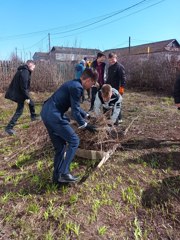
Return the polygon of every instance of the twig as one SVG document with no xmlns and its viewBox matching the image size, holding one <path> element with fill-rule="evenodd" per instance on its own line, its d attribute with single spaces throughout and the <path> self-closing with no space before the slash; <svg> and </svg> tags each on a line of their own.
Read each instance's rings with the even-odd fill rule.
<svg viewBox="0 0 180 240">
<path fill-rule="evenodd" d="M 105 143 L 117 143 L 117 140 L 104 140 L 106 141 L 103 141 L 99 142 L 93 144 L 95 145 L 99 145 Z"/>
<path fill-rule="evenodd" d="M 132 125 L 134 121 L 138 119 L 139 117 L 139 115 L 133 119 L 129 125 L 125 130 L 124 132 L 124 136 L 125 136 Z"/>
<path fill-rule="evenodd" d="M 113 148 L 107 152 L 106 153 L 105 155 L 99 163 L 97 167 L 98 168 L 100 168 L 110 157 L 116 150 L 119 145 L 120 144 L 115 144 Z"/>
<path fill-rule="evenodd" d="M 28 145 L 26 147 L 22 148 L 9 158 L 8 157 L 8 161 L 12 160 L 14 158 L 19 154 L 25 150 L 29 148 L 31 147 L 29 146 L 32 146 L 36 144 L 41 138 L 42 140 L 44 136 L 40 138 L 39 138 L 35 141 L 31 142 L 33 143 L 28 143 Z"/>
</svg>

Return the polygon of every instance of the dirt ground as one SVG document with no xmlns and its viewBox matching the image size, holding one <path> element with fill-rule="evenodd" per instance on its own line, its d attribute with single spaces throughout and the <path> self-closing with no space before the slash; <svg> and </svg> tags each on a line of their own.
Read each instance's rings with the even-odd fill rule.
<svg viewBox="0 0 180 240">
<path fill-rule="evenodd" d="M 123 132 L 135 118 L 135 120 L 115 153 L 100 169 L 96 168 L 98 161 L 75 157 L 71 167 L 72 174 L 80 176 L 80 180 L 77 184 L 58 186 L 54 185 L 51 180 L 53 165 L 53 149 L 46 138 L 42 138 L 44 132 L 40 131 L 41 122 L 30 122 L 27 108 L 15 128 L 17 135 L 12 137 L 8 136 L 4 133 L 4 127 L 15 110 L 16 104 L 4 99 L 3 94 L 0 95 L 0 178 L 0 239 L 36 239 L 89 240 L 104 239 L 129 240 L 133 239 L 138 240 L 180 240 L 180 112 L 175 107 L 172 98 L 150 92 L 138 92 L 128 91 L 124 94 L 123 103 L 123 122 L 120 126 Z M 50 94 L 34 93 L 32 95 L 37 104 L 36 111 L 40 112 L 41 104 Z M 86 109 L 90 106 L 87 100 L 82 106 Z"/>
</svg>

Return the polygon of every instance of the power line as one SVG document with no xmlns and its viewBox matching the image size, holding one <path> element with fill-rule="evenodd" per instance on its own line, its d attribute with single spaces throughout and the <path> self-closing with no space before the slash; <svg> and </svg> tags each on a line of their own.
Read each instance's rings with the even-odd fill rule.
<svg viewBox="0 0 180 240">
<path fill-rule="evenodd" d="M 124 12 L 129 10 L 148 1 L 152 1 L 150 0 L 143 0 L 139 2 L 124 9 L 116 11 L 112 13 L 109 13 L 105 15 L 88 20 L 78 23 L 80 24 L 87 23 L 85 22 L 92 21 L 94 19 L 100 18 L 101 19 L 94 22 L 87 24 L 86 24 L 83 26 L 74 28 L 74 29 L 63 31 L 59 33 L 50 34 L 53 35 L 61 34 L 74 31 L 91 26 L 100 22 L 104 21 L 117 15 Z M 56 30 L 60 28 L 64 28 L 67 29 L 68 27 L 69 26 L 74 26 L 72 25 L 69 25 L 65 26 L 64 26 L 53 28 L 40 31 L 33 32 L 24 34 L 14 35 L 5 37 L 1 37 L 0 40 L 0 41 L 4 40 L 8 40 L 22 38 L 30 37 L 30 36 L 39 34 L 46 33 Z"/>
<path fill-rule="evenodd" d="M 89 29 L 82 31 L 78 33 L 67 35 L 65 35 L 58 38 L 64 38 L 74 36 L 78 34 L 79 34 L 89 31 L 99 28 L 104 27 L 102 26 L 106 26 L 114 22 L 116 22 L 122 19 L 138 13 L 154 6 L 161 3 L 162 2 L 167 0 L 162 0 L 158 2 L 150 5 L 132 13 L 117 19 L 111 21 L 106 23 L 102 24 L 99 26 Z M 54 35 L 56 34 L 51 34 Z M 55 39 L 54 37 L 53 39 Z"/>
<path fill-rule="evenodd" d="M 142 0 L 144 1 L 140 1 L 135 4 L 128 7 L 124 9 L 119 10 L 108 14 L 106 14 L 100 17 L 93 18 L 91 19 L 92 22 L 92 19 L 100 19 L 88 24 L 68 30 L 57 33 L 51 34 L 51 36 L 59 35 L 60 34 L 73 32 L 81 29 L 88 28 L 88 29 L 85 30 L 78 33 L 75 33 L 63 36 L 60 36 L 60 38 L 64 38 L 72 36 L 83 33 L 87 31 L 93 30 L 99 28 L 103 26 L 107 26 L 107 25 L 120 20 L 121 19 L 125 18 L 140 12 L 146 9 L 154 6 L 166 0 L 162 0 L 141 9 L 132 13 L 117 19 L 107 22 L 96 27 L 90 29 L 88 27 L 95 25 L 111 18 L 129 10 L 142 5 L 146 3 L 149 3 L 156 0 Z M 14 41 L 14 37 L 26 37 L 34 34 L 38 34 L 49 31 L 51 29 L 47 29 L 47 30 L 40 31 L 23 34 L 7 37 L 7 39 L 9 39 L 12 37 Z M 36 43 L 30 46 L 23 49 L 24 50 L 20 49 L 17 50 L 23 51 L 27 49 L 31 49 L 33 47 L 37 45 L 46 38 L 48 37 L 46 36 L 44 37 Z M 85 23 L 91 20 L 89 20 L 87 20 L 80 23 Z M 51 28 L 52 30 L 59 29 L 60 27 L 56 28 Z M 0 38 L 0 42 L 2 39 L 3 38 Z M 74 26 L 72 25 L 67 25 L 70 26 Z"/>
<path fill-rule="evenodd" d="M 52 34 L 52 35 L 56 35 L 70 32 L 78 30 L 94 25 L 98 23 L 106 20 L 115 16 L 131 9 L 137 6 L 142 4 L 143 3 L 147 1 L 148 0 L 145 0 L 141 1 L 133 5 L 131 5 L 131 6 L 124 9 L 117 11 L 119 12 L 114 13 L 109 16 L 103 18 L 99 20 L 89 24 L 76 28 L 62 32 Z"/>
<path fill-rule="evenodd" d="M 23 49 L 18 49 L 19 51 L 23 51 L 29 49 L 30 49 L 35 46 L 42 42 L 43 40 L 47 38 L 47 36 L 46 36 L 34 44 L 30 46 Z"/>
<path fill-rule="evenodd" d="M 86 20 L 82 21 L 78 23 L 66 25 L 65 26 L 61 26 L 53 28 L 47 29 L 41 31 L 37 31 L 23 34 L 13 35 L 4 37 L 0 37 L 0 40 L 4 40 L 3 39 L 7 40 L 11 40 L 11 38 L 15 39 L 20 38 L 25 38 L 30 36 L 33 35 L 45 33 L 51 32 L 55 30 L 62 29 L 72 28 L 73 27 L 77 25 L 83 24 L 90 21 L 101 18 L 103 18 L 112 14 L 114 14 L 118 12 L 120 10 L 113 12 L 100 16 L 96 17 Z"/>
</svg>

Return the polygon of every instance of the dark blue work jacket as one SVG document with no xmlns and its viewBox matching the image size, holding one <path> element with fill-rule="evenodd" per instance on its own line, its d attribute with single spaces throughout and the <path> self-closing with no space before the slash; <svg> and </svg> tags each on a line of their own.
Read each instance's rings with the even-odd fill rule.
<svg viewBox="0 0 180 240">
<path fill-rule="evenodd" d="M 44 103 L 41 116 L 42 114 L 43 122 L 45 119 L 45 121 L 63 124 L 68 124 L 69 122 L 67 118 L 64 114 L 64 113 L 68 111 L 69 108 L 71 108 L 71 112 L 73 117 L 77 122 L 80 125 L 78 126 L 82 126 L 86 123 L 84 118 L 85 118 L 87 114 L 84 110 L 80 108 L 80 100 L 83 92 L 83 88 L 80 79 L 75 79 L 66 82 L 60 86 L 58 90 Z"/>
</svg>

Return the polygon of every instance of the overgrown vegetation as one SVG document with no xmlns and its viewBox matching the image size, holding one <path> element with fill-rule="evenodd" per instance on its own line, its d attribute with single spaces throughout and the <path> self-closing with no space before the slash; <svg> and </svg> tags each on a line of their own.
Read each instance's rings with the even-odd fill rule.
<svg viewBox="0 0 180 240">
<path fill-rule="evenodd" d="M 166 58 L 165 55 L 161 56 L 156 56 L 150 55 L 150 56 L 143 59 L 142 60 L 140 56 L 131 56 L 122 58 L 122 61 L 125 67 L 127 75 L 127 84 L 128 88 L 138 89 L 140 91 L 145 90 L 145 91 L 149 90 L 159 92 L 163 92 L 171 96 L 173 94 L 173 90 L 174 84 L 176 77 L 176 60 L 171 60 L 171 61 Z"/>
<path fill-rule="evenodd" d="M 172 95 L 174 83 L 176 75 L 176 59 L 170 61 L 164 56 L 155 57 L 151 55 L 142 60 L 139 56 L 133 56 L 125 57 L 119 56 L 119 61 L 122 62 L 125 67 L 126 72 L 127 76 L 127 88 L 135 88 L 141 90 L 153 90 L 157 92 L 161 91 L 168 94 L 168 95 Z M 53 63 L 38 62 L 35 70 L 32 75 L 32 82 L 31 87 L 32 91 L 53 91 L 63 82 L 74 78 L 74 70 L 75 62 L 61 62 L 57 64 Z M 0 91 L 4 91 L 9 84 L 18 66 L 17 62 L 0 62 L 0 79 L 1 83 L 0 87 Z"/>
<path fill-rule="evenodd" d="M 124 97 L 123 108 L 123 118 L 122 129 L 126 128 L 133 119 L 138 116 L 116 153 L 99 169 L 95 168 L 97 162 L 76 157 L 71 166 L 71 170 L 74 175 L 79 175 L 83 181 L 73 185 L 63 185 L 59 187 L 52 184 L 53 150 L 51 146 L 44 145 L 42 149 L 37 148 L 34 143 L 39 136 L 34 135 L 33 139 L 28 139 L 28 133 L 36 128 L 36 122 L 30 122 L 27 109 L 16 127 L 17 136 L 13 137 L 5 135 L 3 127 L 8 121 L 15 108 L 14 104 L 0 96 L 1 104 L 0 108 L 1 114 L 0 122 L 1 126 L 0 133 L 0 181 L 1 185 L 0 192 L 0 239 L 24 239 L 83 240 L 98 239 L 129 240 L 180 239 L 180 140 L 179 135 L 180 129 L 179 124 L 180 116 L 173 103 L 173 99 L 148 92 L 144 93 L 126 92 Z M 32 94 L 37 103 L 45 100 L 49 94 Z M 22 152 L 17 152 L 22 148 L 27 148 Z M 40 104 L 36 109 L 40 112 Z"/>
<path fill-rule="evenodd" d="M 49 91 L 53 91 L 66 80 L 69 79 L 73 79 L 74 75 L 74 65 L 75 63 L 68 62 L 56 64 L 52 63 L 44 62 L 38 62 L 37 61 L 35 70 L 32 75 L 31 88 L 32 91 L 45 92 Z M 4 92 L 4 90 L 6 90 L 10 83 L 19 65 L 24 63 L 13 61 L 3 61 L 1 62 L 0 63 L 0 92 Z"/>
</svg>

